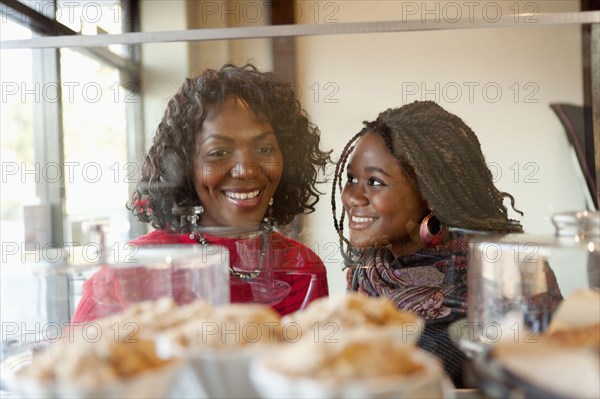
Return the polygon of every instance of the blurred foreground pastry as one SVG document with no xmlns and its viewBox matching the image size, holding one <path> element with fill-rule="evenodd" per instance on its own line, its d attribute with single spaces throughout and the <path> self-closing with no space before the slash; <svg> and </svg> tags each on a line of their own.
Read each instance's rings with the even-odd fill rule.
<svg viewBox="0 0 600 399">
<path fill-rule="evenodd" d="M 444 374 L 438 360 L 428 353 L 412 345 L 406 345 L 399 336 L 383 330 L 358 330 L 344 333 L 337 342 L 325 343 L 304 339 L 297 342 L 282 345 L 255 361 L 251 370 L 251 377 L 259 393 L 266 398 L 296 397 L 303 398 L 348 398 L 352 397 L 371 398 L 435 397 L 440 398 L 449 397 L 451 386 Z"/>
<path fill-rule="evenodd" d="M 304 338 L 313 339 L 317 338 L 326 342 L 339 337 L 340 332 L 362 329 L 369 329 L 394 328 L 402 335 L 405 343 L 416 343 L 423 329 L 423 320 L 414 313 L 397 309 L 390 300 L 384 297 L 372 297 L 353 292 L 338 296 L 318 299 L 314 301 L 304 310 L 293 313 L 283 317 L 281 321 L 284 329 L 289 330 L 292 325 L 297 325 Z M 316 334 L 319 330 L 323 330 L 320 334 Z"/>
<path fill-rule="evenodd" d="M 281 341 L 281 326 L 279 314 L 271 308 L 257 304 L 231 304 L 216 307 L 209 313 L 205 314 L 200 317 L 192 318 L 180 324 L 165 331 L 163 338 L 185 347 L 193 348 L 197 350 L 208 349 L 246 347 L 253 344 L 267 344 Z"/>
<path fill-rule="evenodd" d="M 203 315 L 198 315 L 170 328 L 163 330 L 158 339 L 160 351 L 164 355 L 181 357 L 188 361 L 199 385 L 191 394 L 195 397 L 216 398 L 254 398 L 258 396 L 249 378 L 249 368 L 253 359 L 281 342 L 281 326 L 279 313 L 265 305 L 248 303 L 246 304 L 232 304 L 216 306 Z"/>
<path fill-rule="evenodd" d="M 97 341 L 78 340 L 74 342 L 63 341 L 50 345 L 46 350 L 34 356 L 31 365 L 23 369 L 19 376 L 32 378 L 40 382 L 52 382 L 66 384 L 79 385 L 83 388 L 95 389 L 114 382 L 120 379 L 134 376 L 148 370 L 162 367 L 169 362 L 156 356 L 153 342 L 141 339 L 137 337 L 132 337 L 127 341 L 114 341 L 110 339 L 101 339 Z"/>
<path fill-rule="evenodd" d="M 284 374 L 294 377 L 300 377 L 342 381 L 346 380 L 371 378 L 408 376 L 422 371 L 424 366 L 414 360 L 412 355 L 417 349 L 406 345 L 392 336 L 384 334 L 369 334 L 361 331 L 351 334 L 347 334 L 341 339 L 334 342 L 320 343 L 304 340 L 297 343 L 289 344 L 272 353 L 264 362 L 265 366 Z"/>
<path fill-rule="evenodd" d="M 178 305 L 171 297 L 165 297 L 152 301 L 144 301 L 131 305 L 121 313 L 97 320 L 91 323 L 99 326 L 104 331 L 113 331 L 117 329 L 123 334 L 139 333 L 143 338 L 152 339 L 162 332 L 171 330 L 191 320 L 201 319 L 205 318 L 213 312 L 213 306 L 204 300 L 196 300 L 188 304 Z"/>
</svg>

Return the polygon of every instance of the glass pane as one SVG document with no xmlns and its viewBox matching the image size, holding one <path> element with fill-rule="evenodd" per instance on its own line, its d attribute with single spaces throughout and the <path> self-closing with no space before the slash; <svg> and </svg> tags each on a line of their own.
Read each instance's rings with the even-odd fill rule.
<svg viewBox="0 0 600 399">
<path fill-rule="evenodd" d="M 63 49 L 61 53 L 61 76 L 63 89 L 62 116 L 64 135 L 65 182 L 66 190 L 66 213 L 68 222 L 67 233 L 71 229 L 70 239 L 80 242 L 78 235 L 81 231 L 79 225 L 83 221 L 98 217 L 125 220 L 127 213 L 125 207 L 128 197 L 128 183 L 136 167 L 127 164 L 126 104 L 129 100 L 119 82 L 119 71 L 79 52 Z"/>
<path fill-rule="evenodd" d="M 127 21 L 128 15 L 125 15 L 120 3 L 120 1 L 81 1 L 59 0 L 57 3 L 56 16 L 56 20 L 76 32 L 86 35 L 111 34 L 116 34 L 123 33 L 123 26 Z M 107 47 L 112 51 L 121 55 L 125 55 L 126 51 L 124 46 L 116 45 L 112 45 Z"/>
<path fill-rule="evenodd" d="M 34 139 L 34 113 L 36 98 L 39 88 L 33 83 L 32 50 L 2 50 L 0 58 L 0 83 L 1 87 L 0 118 L 0 155 L 2 171 L 2 178 L 0 194 L 0 233 L 2 261 L 0 281 L 0 312 L 2 325 L 17 325 L 21 322 L 26 323 L 33 323 L 40 320 L 35 303 L 31 299 L 31 292 L 39 292 L 39 287 L 28 277 L 17 277 L 10 280 L 6 277 L 14 271 L 18 274 L 21 269 L 19 251 L 23 251 L 25 239 L 24 207 L 28 205 L 36 205 L 40 202 L 36 195 L 36 180 L 39 176 L 39 167 L 35 162 Z M 32 34 L 30 30 L 9 20 L 3 20 L 0 26 L 0 37 L 8 39 L 30 39 Z M 3 328 L 0 346 L 3 354 L 11 339 Z"/>
<path fill-rule="evenodd" d="M 303 106 L 321 131 L 323 149 L 333 149 L 332 159 L 337 160 L 348 140 L 362 128 L 364 120 L 374 120 L 381 111 L 415 101 L 433 100 L 462 119 L 476 133 L 497 187 L 515 196 L 515 207 L 525 213 L 523 217 L 514 212 L 507 201 L 509 216 L 520 220 L 526 232 L 532 234 L 555 234 L 550 218 L 554 212 L 585 208 L 586 200 L 563 126 L 551 107 L 555 102 L 583 106 L 584 90 L 582 83 L 581 26 L 567 25 L 522 29 L 502 29 L 460 30 L 296 37 L 296 88 Z M 239 57 L 240 53 L 216 41 L 195 43 L 189 47 L 181 43 L 142 44 L 142 73 L 146 143 L 150 143 L 168 100 L 183 82 L 185 76 L 194 76 L 206 67 L 219 68 L 223 62 L 219 56 L 222 52 L 239 64 L 251 60 L 262 70 L 269 70 L 268 58 Z M 333 227 L 330 201 L 334 168 L 327 168 L 326 182 L 318 187 L 323 193 L 314 213 L 303 218 L 300 239 L 319 255 L 328 268 L 330 294 L 344 292 L 345 284 L 337 235 Z M 338 213 L 341 205 L 337 198 Z"/>
<path fill-rule="evenodd" d="M 0 59 L 0 75 L 2 98 L 0 105 L 1 156 L 2 164 L 1 217 L 1 237 L 4 253 L 5 243 L 10 243 L 18 246 L 24 239 L 23 206 L 37 204 L 34 150 L 33 115 L 36 89 L 33 84 L 32 71 L 32 50 L 3 50 Z M 2 38 L 21 39 L 31 38 L 31 31 L 8 20 L 0 24 Z"/>
<path fill-rule="evenodd" d="M 74 31 L 89 35 L 102 34 L 112 34 L 123 33 L 122 24 L 124 20 L 123 10 L 119 1 L 77 1 L 59 0 L 57 3 L 56 17 L 57 21 L 65 25 Z"/>
</svg>

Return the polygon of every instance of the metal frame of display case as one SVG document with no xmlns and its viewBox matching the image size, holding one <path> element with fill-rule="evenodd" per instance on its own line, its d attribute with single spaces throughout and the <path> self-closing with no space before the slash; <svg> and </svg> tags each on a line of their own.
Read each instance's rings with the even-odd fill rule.
<svg viewBox="0 0 600 399">
<path fill-rule="evenodd" d="M 116 44 L 132 45 L 137 44 L 194 41 L 224 40 L 266 38 L 353 34 L 448 30 L 495 28 L 528 28 L 575 24 L 600 24 L 600 11 L 587 11 L 585 12 L 557 13 L 536 14 L 535 19 L 528 22 L 527 15 L 523 15 L 519 18 L 506 15 L 493 22 L 482 18 L 465 18 L 458 20 L 423 21 L 419 20 L 338 23 L 332 24 L 275 25 L 263 26 L 200 29 L 154 32 L 133 32 L 120 34 L 86 35 L 46 36 L 23 40 L 0 41 L 0 49 L 76 47 L 101 47 Z"/>
</svg>

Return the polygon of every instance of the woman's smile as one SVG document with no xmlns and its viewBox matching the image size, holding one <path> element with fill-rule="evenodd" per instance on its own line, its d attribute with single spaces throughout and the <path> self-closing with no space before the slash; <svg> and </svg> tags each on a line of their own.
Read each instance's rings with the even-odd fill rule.
<svg viewBox="0 0 600 399">
<path fill-rule="evenodd" d="M 250 190 L 252 191 L 244 190 L 237 191 L 233 190 L 223 190 L 224 194 L 231 203 L 238 207 L 245 208 L 252 208 L 260 205 L 261 201 L 260 195 L 262 191 L 260 189 Z"/>
</svg>

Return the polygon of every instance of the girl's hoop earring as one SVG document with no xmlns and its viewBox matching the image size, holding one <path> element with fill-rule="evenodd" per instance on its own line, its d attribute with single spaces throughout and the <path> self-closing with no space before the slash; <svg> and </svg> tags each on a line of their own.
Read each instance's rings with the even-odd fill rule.
<svg viewBox="0 0 600 399">
<path fill-rule="evenodd" d="M 431 213 L 425 217 L 421 223 L 420 227 L 419 232 L 420 237 L 423 243 L 428 246 L 434 246 L 439 244 L 442 242 L 444 234 L 444 227 L 441 221 Z"/>
</svg>

